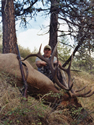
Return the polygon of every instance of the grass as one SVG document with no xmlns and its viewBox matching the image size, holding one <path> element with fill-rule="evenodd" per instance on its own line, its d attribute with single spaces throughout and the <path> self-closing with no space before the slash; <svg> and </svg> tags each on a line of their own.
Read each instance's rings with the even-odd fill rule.
<svg viewBox="0 0 94 125">
<path fill-rule="evenodd" d="M 62 118 L 61 120 L 59 117 L 59 111 L 53 115 L 52 110 L 49 106 L 43 104 L 42 101 L 38 101 L 32 97 L 30 96 L 28 96 L 28 100 L 26 101 L 24 97 L 22 97 L 21 93 L 20 93 L 18 88 L 16 86 L 14 87 L 11 85 L 15 85 L 15 79 L 13 82 L 12 77 L 13 76 L 9 76 L 4 72 L 0 74 L 0 125 L 44 125 L 51 124 L 51 125 L 55 123 L 56 124 L 65 122 L 67 124 L 65 125 L 69 124 Z M 8 80 L 8 79 L 12 80 L 12 82 Z M 58 119 L 57 117 L 58 114 Z M 57 119 L 59 120 L 56 120 Z"/>
<path fill-rule="evenodd" d="M 85 125 L 89 125 L 89 124 L 84 121 L 85 114 L 84 117 L 80 115 L 80 109 L 76 110 L 77 109 L 73 109 L 70 111 L 66 108 L 63 107 L 63 109 L 61 108 L 54 110 L 50 107 L 48 105 L 44 105 L 42 101 L 34 99 L 33 97 L 29 96 L 27 102 L 26 99 L 22 97 L 21 93 L 20 93 L 18 88 L 16 86 L 14 87 L 11 85 L 15 85 L 17 81 L 16 82 L 16 77 L 14 80 L 13 76 L 9 76 L 9 75 L 3 72 L 3 74 L 1 71 L 0 76 L 0 125 L 84 125 L 84 122 L 86 124 Z M 79 86 L 83 86 L 87 84 L 90 86 L 91 86 L 94 84 L 94 80 L 93 76 L 90 75 L 85 73 L 86 72 L 82 72 L 78 74 L 75 73 L 74 78 L 74 89 L 75 87 L 79 88 Z M 93 98 L 94 100 L 94 94 L 92 97 L 84 99 L 83 98 L 79 98 L 79 102 L 81 103 L 88 113 L 88 115 L 92 115 L 90 116 L 94 117 L 94 103 Z M 80 119 L 73 116 L 78 114 L 82 117 L 83 122 L 82 123 Z M 92 123 L 91 125 L 93 125 L 94 123 Z M 73 72 L 72 74 L 74 74 Z"/>
<path fill-rule="evenodd" d="M 88 90 L 92 89 L 93 92 L 94 90 L 94 74 L 90 74 L 86 72 L 82 72 L 78 73 L 75 73 L 74 77 L 73 75 L 74 79 L 74 88 L 77 89 L 78 87 L 78 89 L 82 87 L 87 86 L 85 90 L 82 91 L 83 93 L 88 91 Z M 90 96 L 92 97 L 84 98 L 80 97 L 79 100 L 83 107 L 88 110 L 89 113 L 93 115 L 91 116 L 94 117 L 94 100 L 93 102 L 94 98 L 94 95 Z"/>
</svg>

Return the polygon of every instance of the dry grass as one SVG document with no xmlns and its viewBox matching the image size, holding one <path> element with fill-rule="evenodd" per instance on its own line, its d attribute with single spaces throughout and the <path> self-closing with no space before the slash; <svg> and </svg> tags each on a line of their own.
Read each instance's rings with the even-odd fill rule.
<svg viewBox="0 0 94 125">
<path fill-rule="evenodd" d="M 93 92 L 94 90 L 94 74 L 90 74 L 85 72 L 81 72 L 79 73 L 75 73 L 75 76 L 73 72 L 73 76 L 74 88 L 76 89 L 83 88 L 81 87 L 87 86 L 85 90 L 82 91 L 82 93 L 86 92 L 91 89 L 92 89 Z M 91 116 L 94 117 L 94 95 L 90 96 L 92 97 L 84 98 L 80 97 L 79 100 L 83 107 L 88 110 L 89 113 L 93 115 Z"/>
<path fill-rule="evenodd" d="M 63 107 L 63 109 L 54 110 L 48 106 L 43 104 L 42 101 L 36 100 L 33 97 L 29 96 L 27 101 L 24 99 L 19 91 L 20 90 L 16 87 L 17 86 L 13 87 L 10 85 L 13 84 L 14 85 L 16 81 L 11 77 L 4 73 L 0 73 L 0 125 L 85 125 L 83 124 L 85 123 L 79 123 L 79 120 L 75 119 L 72 118 L 69 110 Z M 91 97 L 87 99 L 84 99 L 80 98 L 79 100 L 85 108 L 89 110 L 88 112 L 93 115 L 94 114 L 90 112 L 93 112 L 94 105 L 93 100 L 94 96 Z M 75 85 L 77 85 L 79 83 L 80 86 L 83 82 L 83 86 L 86 82 L 90 85 L 93 85 L 93 83 L 91 84 L 85 79 L 84 81 L 84 77 L 80 78 L 79 79 L 79 74 L 78 74 L 76 75 L 75 76 Z M 90 77 L 91 82 L 94 82 L 91 80 L 91 76 L 87 76 Z M 89 125 L 93 125 L 94 123 L 92 124 Z M 11 84 L 9 84 L 10 82 Z M 93 77 L 92 78 L 93 80 Z"/>
</svg>

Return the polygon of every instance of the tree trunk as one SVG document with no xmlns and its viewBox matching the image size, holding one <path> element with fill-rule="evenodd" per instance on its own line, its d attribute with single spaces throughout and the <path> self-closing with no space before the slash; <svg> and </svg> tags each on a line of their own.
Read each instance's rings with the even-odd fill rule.
<svg viewBox="0 0 94 125">
<path fill-rule="evenodd" d="M 57 29 L 58 21 L 58 11 L 57 0 L 51 0 L 51 7 L 50 12 L 51 10 L 50 23 L 50 32 L 49 36 L 50 34 L 49 44 L 52 48 L 52 52 L 57 42 L 57 33 L 58 27 Z"/>
<path fill-rule="evenodd" d="M 3 53 L 17 53 L 16 44 L 17 41 L 15 27 L 15 18 L 14 9 L 14 5 L 13 0 L 2 0 L 2 14 L 3 28 Z"/>
</svg>

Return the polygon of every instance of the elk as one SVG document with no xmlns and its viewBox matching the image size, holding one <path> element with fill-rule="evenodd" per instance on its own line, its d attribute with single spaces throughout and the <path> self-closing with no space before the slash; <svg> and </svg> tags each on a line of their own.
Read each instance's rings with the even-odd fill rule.
<svg viewBox="0 0 94 125">
<path fill-rule="evenodd" d="M 68 68 L 66 70 L 65 68 L 58 65 L 55 68 L 53 65 L 53 60 L 56 50 L 56 46 L 52 54 L 52 58 L 49 60 L 45 59 L 40 53 L 41 49 L 41 45 L 39 51 L 37 54 L 31 54 L 24 59 L 22 57 L 22 60 L 26 65 L 28 69 L 28 77 L 25 71 L 25 66 L 23 66 L 24 71 L 25 75 L 26 78 L 27 76 L 28 92 L 28 93 L 33 94 L 35 96 L 37 96 L 37 94 L 46 95 L 48 96 L 44 96 L 44 99 L 49 101 L 53 103 L 55 100 L 63 105 L 67 105 L 66 101 L 68 101 L 72 103 L 75 103 L 75 105 L 79 106 L 79 104 L 76 97 L 88 97 L 94 94 L 94 92 L 91 91 L 91 89 L 87 92 L 82 94 L 78 93 L 87 87 L 86 86 L 83 88 L 79 90 L 74 91 L 73 88 L 73 83 L 71 83 L 71 78 L 70 73 L 71 61 Z M 7 53 L 9 54 L 0 54 L 0 70 L 5 72 L 11 75 L 16 76 L 17 79 L 21 81 L 19 82 L 18 82 L 15 84 L 19 87 L 23 87 L 22 78 L 19 66 L 19 62 L 17 58 L 17 55 L 12 53 Z M 35 69 L 30 65 L 28 61 L 25 60 L 30 57 L 32 56 L 36 56 L 38 57 L 49 64 L 52 74 L 53 77 L 56 83 L 60 88 L 68 91 L 68 93 L 62 94 L 61 93 L 60 98 L 58 97 L 53 97 L 49 94 L 46 93 L 53 92 L 55 95 L 60 93 L 58 89 L 57 89 L 52 81 L 47 77 Z M 58 79 L 56 74 L 57 74 L 58 67 L 59 68 L 67 73 L 68 77 L 68 85 L 64 84 L 66 83 L 61 84 Z"/>
</svg>

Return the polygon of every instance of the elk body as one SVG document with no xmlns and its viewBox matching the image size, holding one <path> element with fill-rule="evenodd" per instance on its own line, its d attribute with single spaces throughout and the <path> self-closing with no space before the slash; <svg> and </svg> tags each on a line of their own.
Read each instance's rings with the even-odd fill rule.
<svg viewBox="0 0 94 125">
<path fill-rule="evenodd" d="M 27 76 L 28 91 L 29 93 L 34 95 L 36 96 L 38 94 L 44 95 L 50 92 L 57 94 L 60 93 L 54 85 L 54 83 L 47 77 L 38 71 L 33 68 L 29 63 L 28 61 L 24 61 L 25 65 L 26 64 L 28 68 L 28 78 Z M 19 66 L 19 62 L 17 58 L 17 55 L 12 53 L 7 53 L 9 54 L 0 54 L 0 71 L 2 71 L 14 76 L 19 80 L 21 81 L 19 82 L 17 82 L 17 86 L 19 87 L 23 87 L 22 78 Z M 65 105 L 66 103 L 66 101 L 68 101 L 70 97 L 68 94 L 63 94 L 65 95 L 60 95 L 60 99 L 65 102 L 63 103 L 64 102 L 61 103 Z M 54 102 L 56 99 L 58 102 L 58 97 L 51 97 L 51 95 L 47 96 L 44 98 L 50 102 Z M 26 77 L 25 67 L 23 65 L 24 72 Z"/>
<path fill-rule="evenodd" d="M 53 82 L 44 75 L 39 72 L 32 67 L 29 63 L 28 61 L 24 61 L 25 65 L 26 64 L 28 68 L 28 75 L 27 80 L 29 92 L 32 93 L 33 90 L 30 89 L 34 88 L 33 89 L 35 88 L 35 90 L 38 90 L 38 93 L 44 94 L 50 91 L 58 92 L 54 87 L 54 86 Z M 17 58 L 17 55 L 12 53 L 7 53 L 9 54 L 0 54 L 0 71 L 3 71 L 10 74 L 11 75 L 15 76 L 16 77 L 21 81 L 22 81 L 22 78 L 19 66 L 19 62 Z M 18 82 L 17 86 L 21 86 L 21 87 L 23 86 L 22 82 Z M 24 72 L 26 77 L 25 67 L 23 65 Z M 37 91 L 36 92 L 37 94 Z"/>
</svg>

